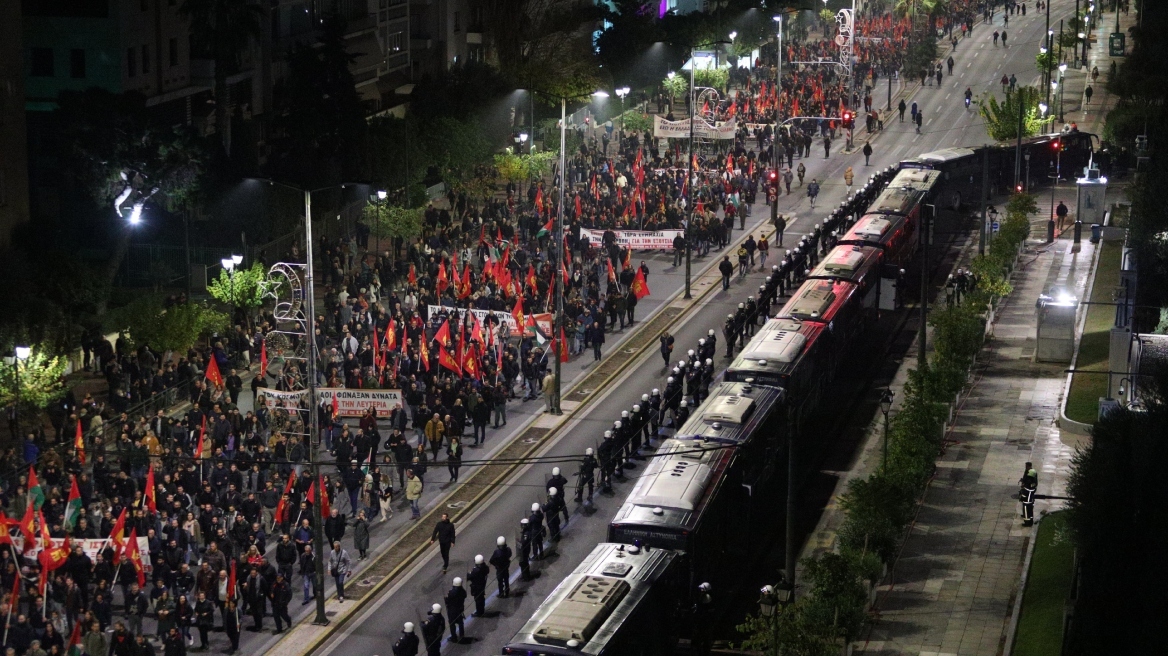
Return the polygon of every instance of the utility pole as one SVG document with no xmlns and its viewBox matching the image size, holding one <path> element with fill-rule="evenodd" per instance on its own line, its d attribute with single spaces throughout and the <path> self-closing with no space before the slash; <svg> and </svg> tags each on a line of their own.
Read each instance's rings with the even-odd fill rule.
<svg viewBox="0 0 1168 656">
<path fill-rule="evenodd" d="M 920 295 L 920 318 L 918 330 L 918 370 L 923 370 L 926 360 L 926 339 L 929 281 L 929 243 L 932 233 L 932 226 L 935 216 L 935 205 L 926 205 L 922 215 L 922 229 L 919 231 L 922 251 L 920 276 L 921 280 Z"/>
<path fill-rule="evenodd" d="M 321 626 L 329 624 L 325 609 L 325 569 L 324 562 L 322 502 L 327 491 L 322 487 L 318 458 L 316 452 L 319 444 L 316 364 L 318 358 L 315 336 L 315 303 L 312 222 L 311 191 L 304 189 L 305 217 L 305 244 L 306 260 L 305 283 L 305 325 L 307 344 L 306 374 L 308 379 L 308 398 L 309 420 L 307 424 L 310 442 L 308 451 L 315 484 L 318 489 L 312 512 L 315 524 L 313 542 L 315 554 L 315 584 L 316 616 L 313 623 Z"/>
<path fill-rule="evenodd" d="M 553 326 L 553 340 L 559 340 L 563 334 L 563 306 L 564 290 L 563 286 L 564 238 L 563 232 L 564 218 L 564 195 L 566 180 L 566 97 L 561 97 L 560 181 L 558 193 L 558 211 L 555 229 L 555 268 L 552 273 L 554 287 L 556 294 L 555 312 Z M 554 415 L 561 415 L 561 360 L 558 353 L 566 346 L 558 341 L 553 341 L 557 346 L 556 352 L 550 355 L 554 363 L 554 387 L 549 412 Z"/>
<path fill-rule="evenodd" d="M 687 217 L 684 234 L 685 248 L 685 285 L 684 296 L 686 300 L 692 299 L 691 284 L 691 235 L 693 219 L 693 202 L 695 181 L 693 162 L 694 158 L 695 112 L 696 97 L 695 76 L 696 63 L 694 54 L 695 50 L 692 46 L 690 51 L 691 81 L 689 96 L 689 112 L 690 130 L 688 143 L 687 182 L 687 188 L 686 207 Z"/>
<path fill-rule="evenodd" d="M 982 168 L 981 217 L 981 221 L 978 248 L 979 255 L 984 255 L 986 246 L 986 230 L 987 210 L 989 191 L 989 145 L 983 145 L 982 152 L 983 157 Z"/>
<path fill-rule="evenodd" d="M 1015 93 L 1015 100 L 1018 105 L 1018 115 L 1015 166 L 1014 177 L 1014 186 L 1016 190 L 1020 184 L 1021 178 L 1022 142 L 1024 122 L 1024 104 L 1021 89 L 1018 89 Z"/>
</svg>

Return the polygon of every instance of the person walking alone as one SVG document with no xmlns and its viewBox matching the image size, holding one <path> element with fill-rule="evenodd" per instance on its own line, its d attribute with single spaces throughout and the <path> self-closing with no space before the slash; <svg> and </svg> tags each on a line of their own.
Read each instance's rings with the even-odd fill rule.
<svg viewBox="0 0 1168 656">
<path fill-rule="evenodd" d="M 456 543 L 456 530 L 447 513 L 443 513 L 434 528 L 431 536 L 430 543 L 432 545 L 438 541 L 443 562 L 442 572 L 446 573 L 449 566 L 449 556 L 451 547 Z"/>
<path fill-rule="evenodd" d="M 862 151 L 865 158 L 865 166 L 870 166 L 870 158 L 873 152 L 870 142 L 866 141 L 864 147 Z"/>
<path fill-rule="evenodd" d="M 336 584 L 338 599 L 339 602 L 345 602 L 344 585 L 345 581 L 351 569 L 351 560 L 348 551 L 343 549 L 340 542 L 337 541 L 333 543 L 333 549 L 329 559 L 328 568 L 330 573 L 334 578 Z"/>
</svg>

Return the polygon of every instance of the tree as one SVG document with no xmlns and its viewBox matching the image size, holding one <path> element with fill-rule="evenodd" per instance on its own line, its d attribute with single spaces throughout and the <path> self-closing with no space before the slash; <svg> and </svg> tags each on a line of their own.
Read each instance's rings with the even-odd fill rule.
<svg viewBox="0 0 1168 656">
<path fill-rule="evenodd" d="M 551 172 L 553 164 L 558 162 L 558 147 L 554 153 L 551 149 L 521 155 L 530 180 L 541 180 L 546 178 Z"/>
<path fill-rule="evenodd" d="M 345 181 L 365 178 L 367 145 L 365 115 L 349 67 L 355 57 L 346 51 L 344 22 L 336 16 L 329 16 L 321 23 L 316 42 L 297 46 L 287 57 L 289 74 L 278 88 L 279 111 L 273 121 L 276 135 L 273 146 L 275 152 L 269 161 L 281 177 L 311 188 L 333 185 Z"/>
<path fill-rule="evenodd" d="M 985 121 L 987 132 L 997 141 L 1015 140 L 1018 136 L 1018 120 L 1020 109 L 1023 114 L 1023 137 L 1033 136 L 1039 132 L 1044 124 L 1054 117 L 1044 119 L 1041 115 L 1039 105 L 1043 98 L 1036 87 L 1025 86 L 1008 93 L 1001 102 L 991 93 L 987 92 L 978 99 L 979 112 Z"/>
<path fill-rule="evenodd" d="M 493 148 L 491 142 L 486 138 L 477 121 L 472 119 L 460 120 L 449 117 L 441 117 L 428 123 L 424 134 L 420 136 L 426 149 L 432 153 L 443 180 L 456 190 L 475 177 L 477 167 L 490 161 Z"/>
<path fill-rule="evenodd" d="M 263 263 L 257 261 L 248 269 L 237 269 L 233 273 L 221 268 L 218 278 L 211 281 L 207 286 L 208 293 L 214 298 L 220 302 L 238 309 L 256 308 L 263 305 L 266 293 L 270 291 L 269 277 Z"/>
<path fill-rule="evenodd" d="M 662 85 L 669 94 L 672 101 L 675 101 L 678 96 L 683 96 L 688 91 L 689 85 L 689 81 L 687 76 L 680 74 L 675 74 L 667 77 L 662 81 Z"/>
<path fill-rule="evenodd" d="M 260 37 L 260 21 L 263 16 L 263 10 L 259 4 L 237 0 L 184 0 L 178 12 L 190 21 L 190 30 L 195 46 L 211 55 L 215 63 L 214 73 L 215 129 L 220 136 L 223 149 L 227 154 L 231 154 L 230 95 L 228 77 L 240 69 L 240 55 L 247 46 L 250 39 Z"/>
<path fill-rule="evenodd" d="M 101 278 L 106 287 L 111 286 L 129 245 L 130 230 L 140 220 L 148 202 L 158 196 L 177 206 L 194 198 L 201 186 L 209 157 L 201 141 L 185 127 L 160 127 L 147 113 L 145 98 L 134 91 L 117 95 L 95 87 L 81 92 L 61 92 L 55 117 L 60 126 L 62 142 L 68 144 L 66 171 L 85 186 L 97 206 L 112 207 L 115 231 L 120 235 Z M 105 312 L 107 298 L 100 298 L 95 311 L 99 316 Z"/>
<path fill-rule="evenodd" d="M 396 257 L 396 246 L 399 241 L 410 239 L 421 234 L 424 210 L 417 208 L 408 208 L 380 203 L 371 203 L 364 208 L 364 216 L 370 227 L 371 234 L 379 239 L 389 239 L 394 240 L 395 248 L 391 250 L 391 257 Z"/>
<path fill-rule="evenodd" d="M 158 296 L 143 296 L 128 304 L 109 313 L 106 324 L 111 331 L 125 331 L 136 346 L 145 345 L 164 354 L 163 360 L 169 360 L 171 353 L 184 353 L 202 337 L 224 331 L 230 327 L 230 320 L 227 314 L 212 309 L 203 304 L 191 302 L 185 303 L 167 304 Z"/>
<path fill-rule="evenodd" d="M 18 414 L 25 416 L 30 416 L 44 410 L 52 403 L 64 395 L 63 377 L 65 372 L 66 360 L 62 357 L 52 355 L 40 348 L 32 348 L 26 361 L 20 361 L 14 358 L 9 363 L 8 358 L 0 359 L 0 407 L 7 408 L 16 404 L 19 398 Z"/>
<path fill-rule="evenodd" d="M 586 3 L 578 3 L 567 0 L 487 0 L 482 12 L 493 38 L 501 72 L 514 86 L 542 91 L 553 97 L 571 97 L 582 96 L 606 85 L 591 41 L 592 27 L 603 14 L 599 8 Z"/>
<path fill-rule="evenodd" d="M 1048 51 L 1046 52 L 1039 52 L 1035 58 L 1037 70 L 1042 74 L 1048 73 L 1056 68 L 1056 56 L 1054 52 Z"/>
<path fill-rule="evenodd" d="M 508 148 L 507 152 L 495 155 L 494 160 L 494 166 L 500 177 L 505 181 L 509 183 L 519 183 L 529 178 L 530 171 L 526 163 L 522 157 L 513 153 Z"/>
</svg>

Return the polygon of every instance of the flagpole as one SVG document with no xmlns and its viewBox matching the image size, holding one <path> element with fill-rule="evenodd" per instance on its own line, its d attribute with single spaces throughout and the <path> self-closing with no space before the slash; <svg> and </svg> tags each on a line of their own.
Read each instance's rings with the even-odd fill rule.
<svg viewBox="0 0 1168 656">
<path fill-rule="evenodd" d="M 561 97 L 560 153 L 557 218 L 555 226 L 556 262 L 552 272 L 553 283 L 556 294 L 556 304 L 552 331 L 554 340 L 562 326 L 563 318 L 563 299 L 564 295 L 563 282 L 560 271 L 563 267 L 564 249 L 564 193 L 567 182 L 566 161 L 566 97 Z M 554 373 L 553 390 L 549 404 L 548 413 L 555 415 L 562 415 L 561 402 L 561 360 L 557 356 L 554 360 Z"/>
</svg>

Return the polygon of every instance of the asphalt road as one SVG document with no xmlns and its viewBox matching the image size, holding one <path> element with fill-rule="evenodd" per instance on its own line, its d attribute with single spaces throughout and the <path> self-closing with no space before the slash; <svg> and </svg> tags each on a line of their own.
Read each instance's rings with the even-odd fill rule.
<svg viewBox="0 0 1168 656">
<path fill-rule="evenodd" d="M 976 95 L 988 91 L 1000 93 L 999 78 L 1015 73 L 1020 84 L 1035 82 L 1034 56 L 1046 19 L 1032 11 L 1027 18 L 1014 17 L 1009 28 L 1011 48 L 992 47 L 991 31 L 1002 28 L 1000 13 L 995 28 L 976 22 L 973 36 L 958 45 L 953 76 L 945 75 L 942 87 L 921 87 L 906 102 L 916 101 L 926 116 L 920 135 L 909 122 L 886 121 L 886 131 L 873 139 L 872 167 L 864 167 L 862 154 L 822 156 L 822 148 L 812 148 L 812 156 L 804 161 L 809 177 L 819 178 L 822 188 L 817 211 L 812 211 L 802 189 L 780 199 L 780 210 L 797 218 L 788 225 L 787 238 L 804 232 L 846 196 L 843 169 L 853 165 L 858 183 L 870 173 L 921 153 L 956 146 L 974 146 L 990 141 L 975 108 L 964 108 L 963 89 L 970 86 Z M 454 576 L 464 576 L 477 553 L 489 558 L 497 536 L 504 535 L 514 547 L 519 519 L 525 516 L 532 502 L 543 499 L 544 482 L 550 474 L 549 466 L 535 465 L 521 469 L 506 486 L 498 490 L 460 523 L 449 574 L 443 576 L 437 549 L 422 558 L 323 647 L 322 653 L 386 655 L 405 621 L 419 623 L 431 603 L 440 603 Z M 497 599 L 491 582 L 487 617 L 468 620 L 466 644 L 443 647 L 452 653 L 493 654 L 515 633 L 556 585 L 604 537 L 608 521 L 630 488 L 640 468 L 630 471 L 628 480 L 617 484 L 613 497 L 597 495 L 594 514 L 586 516 L 573 504 L 574 513 L 561 542 L 533 567 L 542 575 L 532 583 L 515 583 L 511 599 Z M 611 383 L 589 415 L 573 421 L 540 455 L 578 455 L 595 443 L 614 419 L 653 387 L 664 387 L 665 368 L 655 349 Z M 736 279 L 730 291 L 710 294 L 695 315 L 674 331 L 681 354 L 712 328 L 718 330 L 725 315 L 762 282 L 764 275 L 756 270 L 743 283 Z M 670 254 L 638 255 L 649 263 L 652 295 L 641 302 L 637 313 L 644 318 L 678 293 L 684 283 L 684 266 L 673 268 Z M 467 458 L 484 458 L 542 410 L 542 401 L 512 405 L 507 429 L 488 433 L 487 449 L 472 451 Z M 399 509 L 392 521 L 375 527 L 373 535 L 374 555 L 385 548 L 409 515 Z M 274 642 L 274 636 L 244 632 L 241 649 L 262 652 Z M 564 365 L 565 379 L 571 381 L 583 375 L 592 362 L 587 353 Z M 1072 12 L 1073 2 L 1061 0 L 1052 7 L 1052 23 Z M 769 216 L 768 207 L 758 204 L 747 227 L 757 226 Z M 694 273 L 720 259 L 712 256 L 694 261 Z M 445 480 L 445 470 L 434 467 L 430 487 Z M 886 93 L 882 79 L 873 94 L 881 107 Z M 610 335 L 605 349 L 619 348 L 621 333 Z M 423 498 L 429 504 L 440 503 L 440 494 Z M 313 606 L 297 607 L 293 609 L 306 613 Z"/>
</svg>

